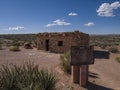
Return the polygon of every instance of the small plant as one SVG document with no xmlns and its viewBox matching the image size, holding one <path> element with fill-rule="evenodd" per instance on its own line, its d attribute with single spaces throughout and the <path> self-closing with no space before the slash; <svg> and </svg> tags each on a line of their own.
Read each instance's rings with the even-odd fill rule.
<svg viewBox="0 0 120 90">
<path fill-rule="evenodd" d="M 10 46 L 9 50 L 12 51 L 20 51 L 19 46 Z"/>
<path fill-rule="evenodd" d="M 18 42 L 13 42 L 12 45 L 15 46 L 20 46 L 20 43 Z"/>
<path fill-rule="evenodd" d="M 107 45 L 101 45 L 101 47 L 100 45 L 101 49 L 106 49 Z"/>
<path fill-rule="evenodd" d="M 71 72 L 70 57 L 70 52 L 68 52 L 64 53 L 64 54 L 60 56 L 60 65 L 62 70 L 68 74 L 72 73 Z"/>
<path fill-rule="evenodd" d="M 120 57 L 116 57 L 115 60 L 120 63 Z"/>
<path fill-rule="evenodd" d="M 0 69 L 0 90 L 55 90 L 55 85 L 57 80 L 56 79 L 55 74 L 52 74 L 54 73 L 47 71 L 49 70 L 39 70 L 39 69 L 38 65 L 34 65 L 36 64 L 29 62 L 27 62 L 21 65 L 22 66 L 13 65 L 9 66 L 7 65 L 3 65 Z"/>
<path fill-rule="evenodd" d="M 110 47 L 108 51 L 112 53 L 118 53 L 119 51 L 117 47 L 111 47 L 111 49 Z"/>
<path fill-rule="evenodd" d="M 0 51 L 2 49 L 2 45 L 0 43 Z"/>
</svg>

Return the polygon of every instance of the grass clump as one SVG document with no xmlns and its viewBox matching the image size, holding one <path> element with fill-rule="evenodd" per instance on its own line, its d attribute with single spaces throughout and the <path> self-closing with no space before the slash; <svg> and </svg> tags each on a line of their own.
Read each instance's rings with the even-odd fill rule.
<svg viewBox="0 0 120 90">
<path fill-rule="evenodd" d="M 70 52 L 68 52 L 64 53 L 64 54 L 60 56 L 60 65 L 62 70 L 68 74 L 72 73 L 71 72 L 70 57 Z"/>
<path fill-rule="evenodd" d="M 111 47 L 111 49 L 110 47 L 108 51 L 112 53 L 118 53 L 119 51 L 117 47 Z"/>
<path fill-rule="evenodd" d="M 9 50 L 12 51 L 20 51 L 20 50 L 19 46 L 10 46 Z"/>
<path fill-rule="evenodd" d="M 120 57 L 116 57 L 115 60 L 120 63 Z"/>
<path fill-rule="evenodd" d="M 33 64 L 35 63 L 28 62 L 26 63 L 25 63 L 20 66 L 14 65 L 10 66 L 6 65 L 3 65 L 1 69 L 0 67 L 0 90 L 55 90 L 56 79 L 55 74 L 52 74 L 54 73 L 47 71 L 49 70 L 39 70 L 38 65 Z"/>
<path fill-rule="evenodd" d="M 107 45 L 100 45 L 101 49 L 106 49 Z"/>
<path fill-rule="evenodd" d="M 0 43 L 0 51 L 2 49 L 2 45 Z"/>
</svg>

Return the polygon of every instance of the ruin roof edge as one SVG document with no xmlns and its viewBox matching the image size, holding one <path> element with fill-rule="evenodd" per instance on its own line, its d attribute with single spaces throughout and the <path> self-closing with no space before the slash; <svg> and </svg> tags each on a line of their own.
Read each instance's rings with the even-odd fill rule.
<svg viewBox="0 0 120 90">
<path fill-rule="evenodd" d="M 71 33 L 79 33 L 87 35 L 89 35 L 89 34 L 78 31 L 71 31 L 67 32 L 44 32 L 36 34 L 36 35 L 45 34 L 58 34 Z"/>
</svg>

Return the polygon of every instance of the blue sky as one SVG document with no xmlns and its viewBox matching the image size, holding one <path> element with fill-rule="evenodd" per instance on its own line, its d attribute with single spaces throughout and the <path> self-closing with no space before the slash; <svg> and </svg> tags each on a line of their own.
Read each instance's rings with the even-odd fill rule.
<svg viewBox="0 0 120 90">
<path fill-rule="evenodd" d="M 120 34 L 120 0 L 0 0 L 0 34 L 11 34 L 30 33 L 49 32 L 59 32 L 70 31 L 79 30 L 82 32 L 90 34 Z"/>
</svg>

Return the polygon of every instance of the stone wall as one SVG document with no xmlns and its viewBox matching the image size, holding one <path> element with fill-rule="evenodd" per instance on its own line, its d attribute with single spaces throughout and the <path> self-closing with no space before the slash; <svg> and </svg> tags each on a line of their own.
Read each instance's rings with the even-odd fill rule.
<svg viewBox="0 0 120 90">
<path fill-rule="evenodd" d="M 76 32 L 65 32 L 59 33 L 61 32 L 57 33 L 40 33 L 36 35 L 37 37 L 37 49 L 39 50 L 43 50 L 52 52 L 61 53 L 68 51 L 69 51 L 71 46 L 72 46 L 88 45 L 89 43 L 89 35 L 78 31 L 74 31 Z"/>
</svg>

